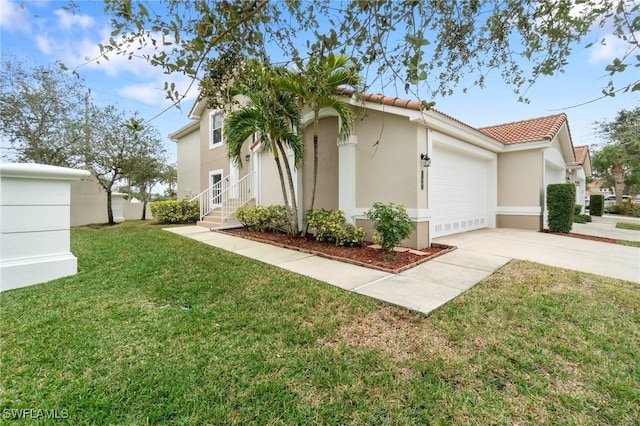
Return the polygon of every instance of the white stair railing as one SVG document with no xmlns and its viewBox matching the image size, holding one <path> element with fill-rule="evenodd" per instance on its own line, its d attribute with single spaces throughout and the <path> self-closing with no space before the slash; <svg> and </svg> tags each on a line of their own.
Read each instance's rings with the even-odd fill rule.
<svg viewBox="0 0 640 426">
<path fill-rule="evenodd" d="M 221 208 L 222 212 L 222 220 L 226 219 L 234 213 L 237 209 L 250 201 L 254 196 L 253 182 L 254 182 L 253 176 L 255 172 L 251 172 L 229 187 L 222 193 L 223 199 Z"/>
<path fill-rule="evenodd" d="M 229 177 L 225 177 L 213 185 L 203 191 L 191 199 L 191 201 L 197 200 L 199 201 L 200 215 L 200 219 L 201 219 L 213 210 L 221 205 L 223 201 L 222 195 L 228 187 Z"/>
<path fill-rule="evenodd" d="M 228 183 L 230 180 L 228 176 L 203 191 L 191 199 L 191 201 L 198 200 L 200 208 L 200 218 L 201 220 L 210 212 L 219 207 L 221 208 L 221 219 L 223 220 L 233 214 L 237 209 L 250 201 L 254 197 L 253 178 L 255 172 L 251 172 L 233 184 Z"/>
</svg>

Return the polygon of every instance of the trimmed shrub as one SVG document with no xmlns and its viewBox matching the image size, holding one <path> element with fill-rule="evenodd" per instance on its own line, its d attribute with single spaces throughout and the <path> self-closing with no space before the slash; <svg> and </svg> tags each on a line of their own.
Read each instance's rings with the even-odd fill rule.
<svg viewBox="0 0 640 426">
<path fill-rule="evenodd" d="M 591 216 L 590 215 L 582 214 L 577 214 L 579 215 L 574 215 L 573 220 L 574 223 L 587 223 L 592 222 Z"/>
<path fill-rule="evenodd" d="M 582 211 L 582 205 L 577 204 L 575 205 L 574 206 L 574 216 L 580 215 Z"/>
<path fill-rule="evenodd" d="M 314 236 L 317 241 L 329 242 L 334 243 L 339 246 L 347 246 L 351 247 L 364 245 L 365 232 L 363 228 L 355 226 L 347 222 L 342 210 L 335 210 L 315 209 L 307 212 L 306 219 L 309 226 L 314 232 Z"/>
<path fill-rule="evenodd" d="M 604 195 L 600 194 L 590 194 L 590 206 L 589 208 L 591 216 L 602 216 L 604 213 Z"/>
<path fill-rule="evenodd" d="M 253 230 L 261 232 L 274 232 L 286 230 L 288 222 L 286 208 L 282 205 L 274 205 L 270 206 L 239 207 L 235 213 L 237 219 L 246 227 Z"/>
<path fill-rule="evenodd" d="M 389 203 L 385 204 L 377 201 L 365 214 L 367 218 L 373 221 L 375 230 L 374 241 L 380 245 L 384 251 L 391 252 L 396 245 L 406 238 L 408 238 L 414 230 L 415 226 L 409 217 L 405 206 Z"/>
<path fill-rule="evenodd" d="M 200 213 L 198 200 L 191 201 L 187 200 L 170 200 L 168 201 L 157 201 L 150 205 L 150 209 L 154 218 L 158 221 L 162 223 L 172 224 L 191 223 L 195 222 L 199 219 Z"/>
<path fill-rule="evenodd" d="M 575 199 L 575 186 L 572 184 L 551 184 L 547 186 L 548 225 L 551 232 L 557 232 L 566 233 L 570 232 L 572 228 Z"/>
</svg>

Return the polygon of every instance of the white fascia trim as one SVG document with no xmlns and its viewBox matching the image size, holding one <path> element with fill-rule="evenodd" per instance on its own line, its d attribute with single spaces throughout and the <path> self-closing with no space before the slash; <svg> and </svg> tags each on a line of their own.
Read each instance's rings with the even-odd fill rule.
<svg viewBox="0 0 640 426">
<path fill-rule="evenodd" d="M 417 222 L 428 222 L 432 217 L 431 213 L 430 213 L 429 209 L 407 209 L 407 213 L 412 221 Z M 370 209 L 368 208 L 356 208 L 354 211 L 354 218 L 359 219 L 367 219 L 364 213 Z"/>
<path fill-rule="evenodd" d="M 498 215 L 540 215 L 542 212 L 542 208 L 539 206 L 498 206 L 495 213 Z"/>
<path fill-rule="evenodd" d="M 200 93 L 199 93 L 197 98 L 189 112 L 188 117 L 191 119 L 195 120 L 199 120 L 201 117 L 202 112 L 203 112 L 206 107 L 206 103 L 203 98 L 202 100 L 200 97 Z"/>
<path fill-rule="evenodd" d="M 480 157 L 486 160 L 496 160 L 497 156 L 495 152 L 481 148 L 475 145 L 461 141 L 450 135 L 434 130 L 432 134 L 433 144 L 437 146 L 441 146 L 467 153 L 476 157 Z"/>
<path fill-rule="evenodd" d="M 548 148 L 551 147 L 552 142 L 548 140 L 541 140 L 543 141 L 528 142 L 518 143 L 504 146 L 503 152 L 511 152 L 527 150 Z"/>
<path fill-rule="evenodd" d="M 169 134 L 168 137 L 173 141 L 178 143 L 179 139 L 199 129 L 200 122 L 194 120 L 182 127 L 176 131 Z"/>
<path fill-rule="evenodd" d="M 429 110 L 424 112 L 420 118 L 413 121 L 426 127 L 459 138 L 466 142 L 495 153 L 503 152 L 505 145 L 499 142 L 475 129 L 457 121 L 451 119 L 433 110 Z"/>
</svg>

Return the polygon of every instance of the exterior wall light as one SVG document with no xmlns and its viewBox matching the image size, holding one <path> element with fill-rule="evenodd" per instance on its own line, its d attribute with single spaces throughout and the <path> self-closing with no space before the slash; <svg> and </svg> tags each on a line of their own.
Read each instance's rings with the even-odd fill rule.
<svg viewBox="0 0 640 426">
<path fill-rule="evenodd" d="M 245 155 L 245 161 L 248 162 L 250 161 L 250 156 L 251 158 L 250 154 L 246 154 L 248 155 Z"/>
<path fill-rule="evenodd" d="M 427 154 L 421 154 L 420 157 L 422 167 L 430 167 L 431 165 L 431 160 Z"/>
</svg>

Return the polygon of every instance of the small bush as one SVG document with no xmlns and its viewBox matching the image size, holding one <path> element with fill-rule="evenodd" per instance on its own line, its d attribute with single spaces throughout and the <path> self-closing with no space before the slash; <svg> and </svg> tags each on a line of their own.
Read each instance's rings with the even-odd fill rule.
<svg viewBox="0 0 640 426">
<path fill-rule="evenodd" d="M 246 227 L 261 232 L 272 232 L 283 231 L 288 227 L 287 214 L 285 206 L 279 205 L 274 205 L 270 206 L 240 207 L 235 212 L 236 218 Z"/>
<path fill-rule="evenodd" d="M 587 223 L 592 222 L 591 216 L 589 215 L 584 214 L 580 214 L 578 215 L 574 215 L 573 220 L 574 223 Z"/>
<path fill-rule="evenodd" d="M 192 201 L 184 200 L 173 200 L 169 201 L 158 201 L 151 204 L 150 208 L 154 219 L 162 223 L 172 224 L 191 223 L 195 222 L 200 218 L 199 201 L 197 200 Z"/>
<path fill-rule="evenodd" d="M 582 212 L 582 205 L 577 204 L 575 205 L 574 206 L 574 216 L 580 215 Z"/>
<path fill-rule="evenodd" d="M 365 214 L 368 219 L 374 221 L 374 230 L 375 228 L 374 240 L 381 246 L 384 251 L 390 252 L 401 241 L 409 237 L 414 230 L 415 226 L 409 217 L 406 209 L 404 206 L 391 203 L 385 204 L 377 201 Z"/>
<path fill-rule="evenodd" d="M 586 220 L 582 217 L 577 215 L 573 217 L 573 223 L 578 223 L 582 224 L 586 223 Z"/>
<path fill-rule="evenodd" d="M 364 242 L 365 232 L 363 228 L 357 227 L 347 222 L 343 212 L 339 210 L 314 209 L 307 212 L 306 219 L 309 226 L 314 232 L 314 236 L 317 241 L 321 241 L 334 243 L 339 246 L 362 246 Z"/>
<path fill-rule="evenodd" d="M 570 232 L 572 228 L 574 207 L 575 203 L 575 186 L 572 184 L 549 184 L 547 188 L 548 223 L 550 231 L 566 233 Z"/>
<path fill-rule="evenodd" d="M 591 216 L 602 216 L 604 213 L 604 195 L 600 194 L 591 194 L 590 197 L 590 208 L 589 206 Z"/>
</svg>

